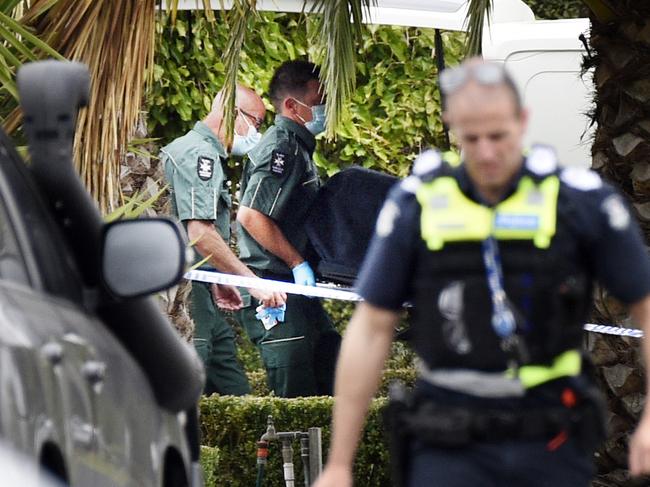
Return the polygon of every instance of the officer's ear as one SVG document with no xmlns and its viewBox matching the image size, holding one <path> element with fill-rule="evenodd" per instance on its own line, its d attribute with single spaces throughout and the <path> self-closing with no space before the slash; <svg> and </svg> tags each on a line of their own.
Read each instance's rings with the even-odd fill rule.
<svg viewBox="0 0 650 487">
<path fill-rule="evenodd" d="M 449 126 L 450 118 L 448 111 L 446 109 L 442 112 L 441 117 L 443 122 L 448 126 Z"/>
<path fill-rule="evenodd" d="M 295 115 L 297 107 L 297 103 L 295 99 L 290 96 L 286 96 L 281 103 L 281 114 L 288 114 Z"/>
<path fill-rule="evenodd" d="M 520 111 L 520 118 L 522 122 L 523 123 L 527 126 L 530 116 L 530 111 L 527 107 L 523 107 Z"/>
<path fill-rule="evenodd" d="M 530 113 L 528 109 L 522 106 L 519 110 L 518 117 L 521 129 L 522 134 L 524 134 L 527 130 L 529 120 L 530 116 Z"/>
</svg>

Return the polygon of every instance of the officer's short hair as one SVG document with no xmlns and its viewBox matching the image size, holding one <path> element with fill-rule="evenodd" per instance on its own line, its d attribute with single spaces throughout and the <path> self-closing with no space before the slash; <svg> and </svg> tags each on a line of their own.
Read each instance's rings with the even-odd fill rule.
<svg viewBox="0 0 650 487">
<path fill-rule="evenodd" d="M 293 96 L 300 97 L 304 96 L 307 90 L 307 84 L 312 80 L 319 80 L 320 73 L 319 68 L 313 63 L 302 60 L 294 60 L 285 62 L 276 70 L 271 80 L 269 88 L 269 95 L 272 103 L 278 113 L 280 112 L 282 103 L 287 96 Z"/>
<path fill-rule="evenodd" d="M 468 81 L 472 80 L 482 86 L 504 86 L 512 95 L 515 106 L 516 113 L 520 114 L 523 108 L 521 96 L 519 91 L 511 75 L 503 64 L 487 61 L 477 57 L 463 61 L 459 66 L 447 68 L 439 74 L 440 78 L 440 88 L 444 95 L 448 98 L 455 95 Z M 442 107 L 446 110 L 446 105 Z"/>
</svg>

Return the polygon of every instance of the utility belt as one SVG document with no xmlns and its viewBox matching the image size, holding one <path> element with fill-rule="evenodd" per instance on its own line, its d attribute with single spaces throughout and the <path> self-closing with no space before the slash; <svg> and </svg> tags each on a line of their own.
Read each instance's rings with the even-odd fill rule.
<svg viewBox="0 0 650 487">
<path fill-rule="evenodd" d="M 524 396 L 527 390 L 558 378 L 579 376 L 584 360 L 579 350 L 571 349 L 558 355 L 547 365 L 530 364 L 499 372 L 486 372 L 472 369 L 454 368 L 449 369 L 439 368 L 430 370 L 422 360 L 416 358 L 416 367 L 419 378 L 435 386 L 468 394 L 472 396 L 497 398 L 517 396 Z"/>
<path fill-rule="evenodd" d="M 606 407 L 604 401 L 595 385 L 585 376 L 581 376 L 557 380 L 557 384 L 540 386 L 552 402 L 531 403 L 514 401 L 503 406 L 490 406 L 479 398 L 470 398 L 458 404 L 422 393 L 409 391 L 402 385 L 395 385 L 391 387 L 389 404 L 385 412 L 386 429 L 389 433 L 392 473 L 395 486 L 405 485 L 411 443 L 415 441 L 438 448 L 461 448 L 481 442 L 494 442 L 510 440 L 534 440 L 547 441 L 557 437 L 566 439 L 571 438 L 587 451 L 595 449 L 606 437 L 605 422 Z"/>
</svg>

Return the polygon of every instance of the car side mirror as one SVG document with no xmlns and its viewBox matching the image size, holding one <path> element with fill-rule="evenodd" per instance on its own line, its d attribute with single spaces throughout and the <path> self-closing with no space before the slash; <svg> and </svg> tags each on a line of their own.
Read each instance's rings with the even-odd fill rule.
<svg viewBox="0 0 650 487">
<path fill-rule="evenodd" d="M 106 224 L 103 231 L 101 260 L 102 264 L 102 279 L 107 289 L 116 297 L 127 298 L 145 295 L 171 287 L 179 281 L 183 275 L 185 267 L 185 242 L 178 226 L 173 221 L 162 218 L 122 220 Z"/>
</svg>

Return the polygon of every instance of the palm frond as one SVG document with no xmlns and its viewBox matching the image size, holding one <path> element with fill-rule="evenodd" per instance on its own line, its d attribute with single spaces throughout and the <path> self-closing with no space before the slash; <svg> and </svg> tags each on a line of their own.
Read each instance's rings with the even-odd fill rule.
<svg viewBox="0 0 650 487">
<path fill-rule="evenodd" d="M 168 0 L 166 3 L 166 9 L 171 21 L 172 26 L 175 22 L 177 17 L 178 11 L 178 6 L 179 0 Z M 201 0 L 202 5 L 207 19 L 210 21 L 215 21 L 214 14 L 212 9 L 210 0 Z M 198 10 L 199 6 L 200 0 L 196 0 L 197 8 Z M 220 0 L 220 1 L 223 9 L 223 2 L 224 1 Z M 160 2 L 160 0 L 157 1 Z"/>
<path fill-rule="evenodd" d="M 209 255 L 205 257 L 191 266 L 188 270 L 195 270 L 199 268 L 205 264 L 209 262 L 212 257 L 212 254 L 209 254 Z M 187 246 L 189 247 L 194 246 L 191 244 Z"/>
<path fill-rule="evenodd" d="M 154 205 L 163 193 L 168 190 L 168 185 L 164 185 L 159 191 L 147 198 L 145 194 L 141 193 L 137 193 L 130 197 L 125 197 L 123 204 L 105 216 L 105 221 L 110 222 L 122 219 L 133 219 L 138 218 L 148 210 L 153 208 Z"/>
<path fill-rule="evenodd" d="M 231 8 L 226 15 L 226 20 L 229 26 L 231 32 L 222 58 L 224 63 L 225 73 L 225 77 L 223 90 L 224 102 L 224 116 L 227 138 L 227 144 L 230 144 L 234 130 L 235 110 L 235 99 L 241 49 L 244 43 L 250 20 L 256 15 L 256 0 L 235 0 Z"/>
<path fill-rule="evenodd" d="M 617 16 L 616 12 L 606 3 L 601 0 L 583 0 L 583 3 L 591 10 L 594 15 L 601 23 L 605 24 L 610 22 L 614 20 Z"/>
<path fill-rule="evenodd" d="M 489 26 L 490 21 L 490 12 L 492 8 L 492 0 L 470 0 L 467 15 L 465 22 L 467 29 L 466 52 L 467 57 L 478 56 L 482 54 L 481 43 L 482 45 L 483 29 L 486 19 Z"/>
<path fill-rule="evenodd" d="M 161 140 L 157 137 L 146 137 L 142 138 L 131 138 L 126 147 L 126 151 L 147 159 L 159 159 L 159 156 L 153 153 L 146 148 L 146 145 Z"/>
<path fill-rule="evenodd" d="M 203 6 L 203 10 L 205 14 L 206 18 L 209 22 L 214 22 L 215 20 L 213 9 L 212 9 L 210 0 L 202 0 Z"/>
<path fill-rule="evenodd" d="M 11 0 L 0 3 L 0 93 L 10 94 L 10 99 L 3 102 L 2 111 L 4 115 L 16 107 L 18 101 L 15 77 L 18 68 L 25 62 L 36 60 L 45 55 L 58 59 L 64 59 L 59 53 L 36 35 L 30 29 L 25 27 L 23 5 L 20 1 Z"/>
<path fill-rule="evenodd" d="M 155 31 L 155 12 L 156 0 L 60 0 L 54 4 L 51 0 L 34 0 L 24 16 L 32 21 L 25 27 L 33 30 L 50 46 L 68 59 L 80 61 L 88 65 L 91 77 L 90 106 L 79 114 L 75 144 L 75 163 L 84 183 L 105 213 L 111 210 L 118 202 L 120 194 L 119 183 L 119 162 L 136 127 L 145 86 L 152 78 Z M 11 122 L 16 124 L 17 114 Z"/>
<path fill-rule="evenodd" d="M 175 22 L 177 17 L 178 9 L 178 4 L 179 0 L 170 0 L 167 4 L 167 10 L 170 16 L 171 22 L 173 25 Z"/>
<path fill-rule="evenodd" d="M 364 9 L 370 17 L 370 8 L 376 4 L 376 0 L 317 0 L 314 4 L 311 12 L 319 15 L 317 23 L 317 53 L 315 61 L 321 65 L 321 82 L 324 90 L 327 95 L 327 130 L 326 135 L 331 138 L 335 136 L 335 128 L 343 120 L 345 109 L 355 89 L 356 75 L 356 42 L 360 39 Z"/>
</svg>

